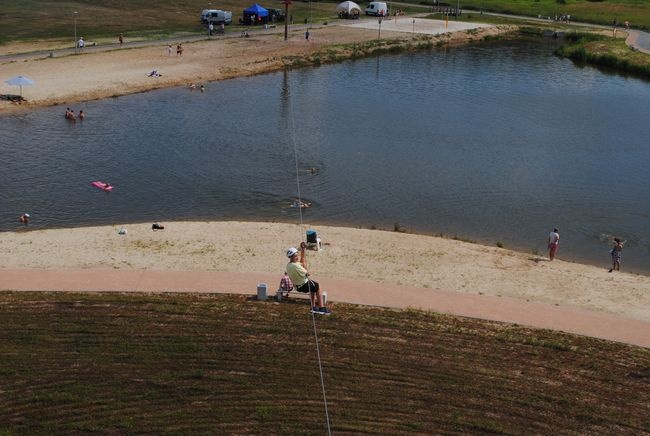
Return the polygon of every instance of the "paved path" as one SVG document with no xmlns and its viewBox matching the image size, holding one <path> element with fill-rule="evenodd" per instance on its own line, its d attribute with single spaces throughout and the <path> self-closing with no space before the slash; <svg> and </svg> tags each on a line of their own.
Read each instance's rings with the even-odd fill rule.
<svg viewBox="0 0 650 436">
<path fill-rule="evenodd" d="M 414 287 L 322 278 L 318 280 L 328 293 L 330 301 L 398 308 L 420 308 L 453 315 L 512 323 L 600 338 L 650 348 L 650 323 L 642 321 L 622 318 L 608 313 L 591 311 L 574 307 L 560 306 L 511 298 L 486 296 L 449 292 Z M 0 290 L 31 291 L 118 292 L 182 292 L 255 294 L 258 283 L 268 283 L 269 295 L 274 295 L 280 278 L 279 274 L 189 271 L 87 269 L 45 270 L 41 269 L 0 269 Z"/>
</svg>

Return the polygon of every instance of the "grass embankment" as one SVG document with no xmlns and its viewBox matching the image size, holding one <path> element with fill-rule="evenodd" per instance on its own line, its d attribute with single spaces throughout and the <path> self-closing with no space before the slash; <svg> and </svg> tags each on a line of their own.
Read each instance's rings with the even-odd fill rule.
<svg viewBox="0 0 650 436">
<path fill-rule="evenodd" d="M 88 432 L 143 433 L 316 434 L 325 433 L 324 412 L 311 321 L 306 304 L 256 302 L 241 296 L 207 295 L 182 295 L 27 293 L 0 293 L 0 434 L 84 433 Z M 380 432 L 385 434 L 471 432 L 520 434 L 525 433 L 639 434 L 650 432 L 650 350 L 564 334 L 411 310 L 399 311 L 335 304 L 333 316 L 316 318 L 332 429 L 336 432 Z"/>
<path fill-rule="evenodd" d="M 650 56 L 646 54 L 636 51 L 627 46 L 623 40 L 619 39 L 617 40 L 599 35 L 584 33 L 575 33 L 566 35 L 566 43 L 561 46 L 556 52 L 558 55 L 567 57 L 577 62 L 581 62 L 626 72 L 650 79 Z"/>
<path fill-rule="evenodd" d="M 331 45 L 320 51 L 313 54 L 307 55 L 286 56 L 282 59 L 285 65 L 293 67 L 316 66 L 323 64 L 340 62 L 349 59 L 357 59 L 372 56 L 376 56 L 389 53 L 398 53 L 429 49 L 433 48 L 434 44 L 432 38 L 428 36 L 418 36 L 411 38 L 390 38 L 359 43 L 339 44 Z"/>
<path fill-rule="evenodd" d="M 633 27 L 641 29 L 650 29 L 650 2 L 643 0 L 606 0 L 600 1 L 586 0 L 463 0 L 460 7 L 467 13 L 468 8 L 474 10 L 535 17 L 541 16 L 554 18 L 555 16 L 570 15 L 572 21 L 577 21 L 608 25 L 614 20 L 620 22 L 629 21 Z M 455 7 L 456 2 L 452 0 L 446 0 L 442 2 Z M 433 3 L 429 0 L 422 0 L 417 3 Z"/>
</svg>

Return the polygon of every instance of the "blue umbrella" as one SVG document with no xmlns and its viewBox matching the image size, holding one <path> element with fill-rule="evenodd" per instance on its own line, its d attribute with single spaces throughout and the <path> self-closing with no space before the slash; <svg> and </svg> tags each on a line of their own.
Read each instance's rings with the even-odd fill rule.
<svg viewBox="0 0 650 436">
<path fill-rule="evenodd" d="M 17 76 L 5 81 L 5 83 L 6 83 L 13 86 L 19 86 L 20 88 L 20 94 L 22 98 L 22 87 L 25 86 L 31 86 L 35 84 L 36 83 L 32 80 L 26 77 L 22 76 Z"/>
</svg>

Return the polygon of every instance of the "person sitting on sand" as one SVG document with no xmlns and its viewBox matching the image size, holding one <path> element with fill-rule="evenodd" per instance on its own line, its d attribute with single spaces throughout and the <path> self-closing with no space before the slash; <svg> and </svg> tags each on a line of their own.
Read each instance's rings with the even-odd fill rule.
<svg viewBox="0 0 650 436">
<path fill-rule="evenodd" d="M 286 267 L 286 271 L 298 292 L 306 293 L 310 293 L 311 311 L 313 313 L 323 315 L 330 315 L 331 311 L 325 307 L 323 299 L 323 292 L 320 288 L 319 283 L 309 279 L 310 275 L 307 270 L 307 265 L 305 257 L 305 250 L 306 244 L 301 242 L 299 250 L 294 247 L 290 247 L 287 251 L 287 256 L 290 260 Z"/>
<path fill-rule="evenodd" d="M 27 213 L 23 213 L 20 217 L 19 219 L 22 224 L 27 225 L 29 221 L 30 215 Z"/>
</svg>

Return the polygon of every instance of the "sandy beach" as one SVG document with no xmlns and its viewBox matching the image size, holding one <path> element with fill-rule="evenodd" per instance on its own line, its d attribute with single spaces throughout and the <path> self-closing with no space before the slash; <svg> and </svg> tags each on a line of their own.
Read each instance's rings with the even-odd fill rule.
<svg viewBox="0 0 650 436">
<path fill-rule="evenodd" d="M 308 251 L 308 260 L 315 277 L 409 286 L 476 295 L 510 297 L 604 312 L 642 321 L 650 321 L 650 277 L 621 272 L 608 273 L 607 266 L 597 267 L 562 261 L 561 246 L 558 257 L 551 263 L 543 254 L 539 256 L 438 237 L 374 230 L 319 226 L 315 226 L 324 241 L 323 251 Z M 169 222 L 164 231 L 152 231 L 150 223 L 85 228 L 8 232 L 3 234 L 0 261 L 4 269 L 113 269 L 191 271 L 214 271 L 276 274 L 278 283 L 287 262 L 284 252 L 288 247 L 299 243 L 306 228 L 295 224 L 240 222 Z M 127 235 L 117 235 L 120 228 L 127 229 Z"/>
</svg>

